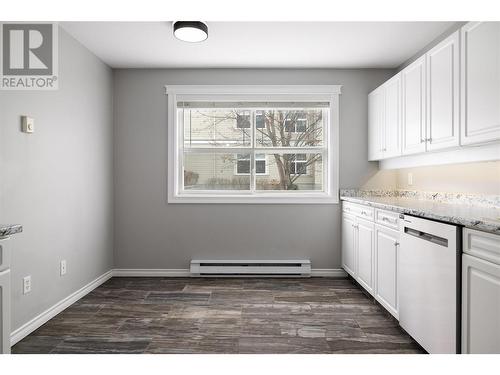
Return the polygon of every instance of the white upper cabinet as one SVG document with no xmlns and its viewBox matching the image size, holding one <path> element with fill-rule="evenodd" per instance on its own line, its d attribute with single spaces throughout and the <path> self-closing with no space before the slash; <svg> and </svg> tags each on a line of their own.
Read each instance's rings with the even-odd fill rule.
<svg viewBox="0 0 500 375">
<path fill-rule="evenodd" d="M 379 160 L 401 155 L 401 135 L 400 131 L 401 127 L 401 82 L 400 75 L 398 74 L 369 94 L 369 156 L 369 160 Z"/>
<path fill-rule="evenodd" d="M 401 72 L 402 84 L 402 153 L 405 155 L 426 152 L 426 123 L 425 108 L 426 82 L 425 78 L 426 74 L 426 57 L 422 56 L 417 60 Z"/>
<path fill-rule="evenodd" d="M 369 104 L 369 123 L 368 132 L 369 136 L 368 145 L 368 156 L 369 160 L 379 160 L 383 158 L 383 139 L 382 134 L 384 118 L 384 91 L 382 86 L 369 94 L 368 98 Z"/>
<path fill-rule="evenodd" d="M 379 160 L 448 149 L 456 149 L 468 145 L 500 141 L 500 22 L 470 22 L 438 44 L 403 70 L 369 94 L 369 160 Z"/>
<path fill-rule="evenodd" d="M 426 54 L 427 80 L 427 151 L 459 146 L 459 59 L 459 30 L 435 47 Z"/>
<path fill-rule="evenodd" d="M 461 145 L 487 142 L 500 139 L 500 22 L 470 22 L 461 29 L 461 83 L 462 87 L 461 120 Z"/>
<path fill-rule="evenodd" d="M 384 114 L 384 129 L 382 133 L 384 141 L 383 145 L 384 159 L 401 155 L 401 77 L 399 73 L 384 84 L 385 94 L 385 101 L 384 105 L 385 109 Z"/>
</svg>

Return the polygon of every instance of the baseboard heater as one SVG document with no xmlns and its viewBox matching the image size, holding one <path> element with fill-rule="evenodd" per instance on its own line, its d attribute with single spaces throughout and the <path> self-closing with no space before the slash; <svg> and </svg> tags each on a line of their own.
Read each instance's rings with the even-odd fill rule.
<svg viewBox="0 0 500 375">
<path fill-rule="evenodd" d="M 311 267 L 310 260 L 192 260 L 190 266 L 190 272 L 192 277 L 256 277 L 260 276 L 277 277 L 311 277 Z"/>
</svg>

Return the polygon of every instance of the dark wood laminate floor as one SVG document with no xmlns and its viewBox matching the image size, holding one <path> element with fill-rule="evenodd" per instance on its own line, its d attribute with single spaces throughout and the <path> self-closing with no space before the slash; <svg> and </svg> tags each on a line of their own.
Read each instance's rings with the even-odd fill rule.
<svg viewBox="0 0 500 375">
<path fill-rule="evenodd" d="M 317 278 L 301 279 L 277 279 L 263 278 L 241 279 L 153 278 L 112 278 L 21 341 L 12 348 L 12 353 L 423 353 L 422 349 L 400 328 L 395 320 L 367 295 L 350 279 Z"/>
</svg>

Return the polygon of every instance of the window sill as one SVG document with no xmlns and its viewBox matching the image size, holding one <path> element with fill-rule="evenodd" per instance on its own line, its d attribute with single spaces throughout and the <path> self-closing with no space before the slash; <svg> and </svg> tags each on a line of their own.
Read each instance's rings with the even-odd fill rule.
<svg viewBox="0 0 500 375">
<path fill-rule="evenodd" d="M 254 195 L 239 194 L 219 196 L 213 194 L 193 193 L 194 194 L 168 195 L 168 204 L 188 203 L 187 204 L 193 203 L 212 204 L 339 204 L 339 199 L 338 194 L 330 195 L 322 193 L 301 194 L 299 195 L 291 193 L 286 195 L 266 194 L 265 193 Z"/>
</svg>

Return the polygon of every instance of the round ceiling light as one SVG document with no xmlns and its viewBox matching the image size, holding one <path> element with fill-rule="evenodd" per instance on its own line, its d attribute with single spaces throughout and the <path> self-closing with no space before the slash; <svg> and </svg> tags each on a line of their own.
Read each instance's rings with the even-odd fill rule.
<svg viewBox="0 0 500 375">
<path fill-rule="evenodd" d="M 208 37 L 208 26 L 204 23 L 200 21 L 176 21 L 173 25 L 174 32 L 174 36 L 178 39 L 182 41 L 191 42 L 200 42 L 206 40 Z"/>
</svg>

